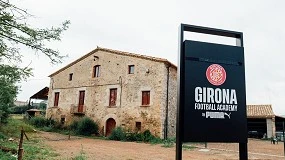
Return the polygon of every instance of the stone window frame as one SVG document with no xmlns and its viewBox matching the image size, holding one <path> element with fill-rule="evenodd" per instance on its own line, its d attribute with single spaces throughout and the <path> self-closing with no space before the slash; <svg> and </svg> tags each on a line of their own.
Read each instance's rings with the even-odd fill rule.
<svg viewBox="0 0 285 160">
<path fill-rule="evenodd" d="M 121 92 L 121 88 L 120 85 L 107 85 L 105 91 L 104 102 L 104 106 L 110 108 L 116 108 L 120 106 L 120 102 L 121 96 L 120 97 Z M 116 105 L 114 106 L 109 106 L 110 96 L 110 89 L 113 89 L 111 88 L 116 88 L 117 90 Z"/>
<path fill-rule="evenodd" d="M 154 95 L 155 97 L 155 91 L 152 87 L 148 86 L 141 86 L 143 87 L 139 87 L 141 88 L 137 90 L 137 94 L 138 96 L 136 100 L 136 105 L 142 107 L 150 107 L 154 104 L 155 100 Z M 150 104 L 148 105 L 142 105 L 142 91 L 150 91 Z"/>
</svg>

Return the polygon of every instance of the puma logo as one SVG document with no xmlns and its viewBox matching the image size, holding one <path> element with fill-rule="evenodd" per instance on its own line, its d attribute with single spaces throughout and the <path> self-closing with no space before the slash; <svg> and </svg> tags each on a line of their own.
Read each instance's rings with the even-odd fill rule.
<svg viewBox="0 0 285 160">
<path fill-rule="evenodd" d="M 224 115 L 228 116 L 229 120 L 230 119 L 231 111 L 228 115 L 225 111 L 224 114 Z"/>
</svg>

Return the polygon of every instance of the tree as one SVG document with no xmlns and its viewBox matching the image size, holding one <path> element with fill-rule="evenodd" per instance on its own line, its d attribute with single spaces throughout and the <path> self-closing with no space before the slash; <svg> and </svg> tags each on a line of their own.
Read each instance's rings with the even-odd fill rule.
<svg viewBox="0 0 285 160">
<path fill-rule="evenodd" d="M 42 28 L 37 28 L 33 27 L 26 23 L 27 19 L 33 17 L 27 11 L 17 7 L 9 2 L 9 0 L 0 0 L 0 122 L 5 122 L 8 116 L 9 111 L 9 107 L 13 105 L 14 101 L 19 90 L 19 86 L 16 84 L 32 75 L 32 69 L 28 67 L 21 67 L 18 65 L 21 61 L 23 55 L 18 47 L 22 45 L 44 54 L 50 59 L 52 64 L 60 63 L 63 57 L 58 51 L 48 47 L 46 47 L 45 43 L 52 41 L 60 41 L 62 32 L 68 29 L 70 22 L 66 20 L 60 27 Z"/>
</svg>

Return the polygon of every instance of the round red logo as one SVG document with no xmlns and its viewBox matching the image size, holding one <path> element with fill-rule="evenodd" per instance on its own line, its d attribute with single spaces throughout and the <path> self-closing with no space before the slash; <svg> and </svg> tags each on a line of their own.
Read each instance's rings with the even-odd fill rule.
<svg viewBox="0 0 285 160">
<path fill-rule="evenodd" d="M 217 64 L 213 64 L 209 66 L 206 71 L 206 76 L 209 82 L 214 85 L 218 86 L 223 84 L 225 82 L 226 78 L 226 73 L 225 69 L 221 66 Z"/>
</svg>

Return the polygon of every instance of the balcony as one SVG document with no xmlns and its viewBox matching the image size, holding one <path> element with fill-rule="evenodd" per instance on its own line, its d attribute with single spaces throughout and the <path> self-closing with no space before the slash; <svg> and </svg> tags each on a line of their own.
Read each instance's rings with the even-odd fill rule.
<svg viewBox="0 0 285 160">
<path fill-rule="evenodd" d="M 85 115 L 86 111 L 86 106 L 84 105 L 76 105 L 78 106 L 72 105 L 70 109 L 70 113 L 72 114 L 79 115 Z"/>
</svg>

